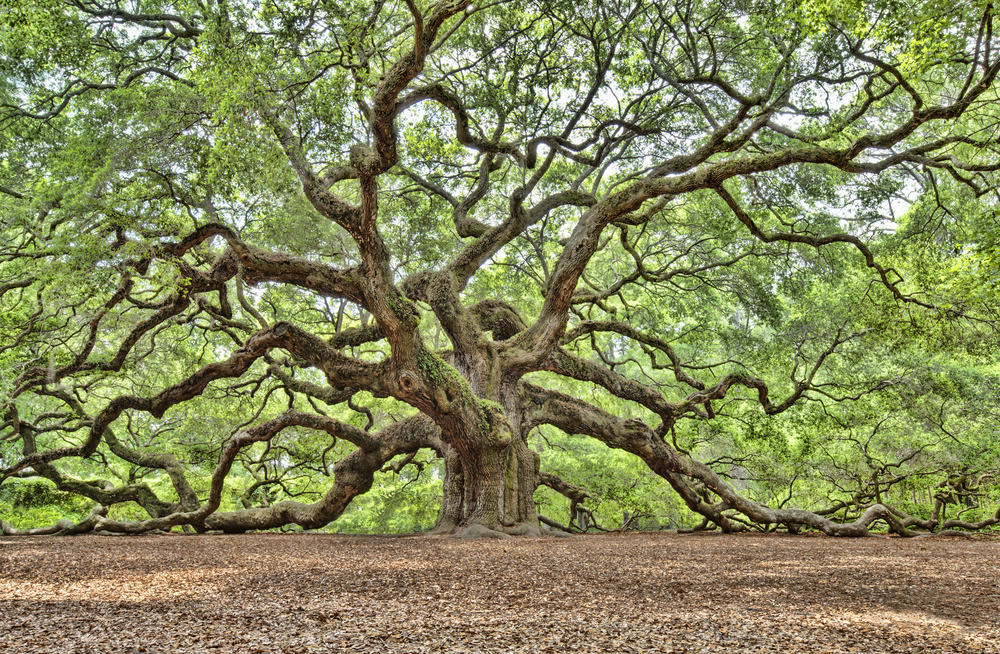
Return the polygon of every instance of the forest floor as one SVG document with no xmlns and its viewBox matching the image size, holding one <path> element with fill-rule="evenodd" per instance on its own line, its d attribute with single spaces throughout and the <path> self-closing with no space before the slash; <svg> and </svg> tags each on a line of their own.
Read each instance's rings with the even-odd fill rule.
<svg viewBox="0 0 1000 654">
<path fill-rule="evenodd" d="M 0 539 L 0 653 L 347 652 L 915 652 L 1000 653 L 1000 538 L 840 539 L 807 536 L 723 535 L 681 535 L 662 533 L 469 542 L 452 538 L 260 534 L 256 535 L 19 537 Z"/>
</svg>

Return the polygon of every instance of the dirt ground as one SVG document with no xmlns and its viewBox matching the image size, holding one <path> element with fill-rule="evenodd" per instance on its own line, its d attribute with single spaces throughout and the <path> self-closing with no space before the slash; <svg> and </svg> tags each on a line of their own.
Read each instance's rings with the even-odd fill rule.
<svg viewBox="0 0 1000 654">
<path fill-rule="evenodd" d="M 0 652 L 160 652 L 751 652 L 1000 652 L 1000 539 L 835 539 L 805 536 L 632 534 L 501 541 L 464 541 L 451 538 L 302 535 L 185 536 L 181 535 L 0 538 Z"/>
</svg>

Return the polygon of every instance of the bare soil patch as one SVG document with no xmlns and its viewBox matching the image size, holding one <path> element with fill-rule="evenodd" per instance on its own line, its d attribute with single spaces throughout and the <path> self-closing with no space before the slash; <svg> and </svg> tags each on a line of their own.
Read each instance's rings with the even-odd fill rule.
<svg viewBox="0 0 1000 654">
<path fill-rule="evenodd" d="M 632 534 L 503 541 L 465 541 L 449 538 L 258 534 L 237 536 L 45 537 L 8 538 L 0 541 L 0 651 L 76 653 L 289 652 L 1000 652 L 1000 539 L 835 539 L 805 536 Z"/>
</svg>

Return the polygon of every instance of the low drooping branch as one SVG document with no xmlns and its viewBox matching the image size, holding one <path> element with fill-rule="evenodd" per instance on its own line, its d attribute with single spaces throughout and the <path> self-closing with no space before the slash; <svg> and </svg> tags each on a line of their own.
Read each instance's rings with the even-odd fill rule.
<svg viewBox="0 0 1000 654">
<path fill-rule="evenodd" d="M 169 453 L 151 453 L 138 451 L 128 447 L 118 439 L 113 429 L 109 425 L 104 432 L 104 440 L 114 455 L 140 468 L 159 469 L 167 473 L 173 487 L 178 496 L 180 507 L 188 511 L 196 510 L 200 504 L 198 497 L 184 473 L 183 465 L 176 457 Z M 75 415 L 88 422 L 93 422 L 85 413 L 82 405 L 75 397 L 59 388 L 48 392 L 50 396 L 57 397 L 71 408 Z M 147 509 L 152 516 L 162 515 L 164 511 L 161 503 L 150 490 L 151 497 L 143 497 L 138 503 L 145 507 L 150 506 L 153 510 Z"/>
<path fill-rule="evenodd" d="M 119 487 L 106 480 L 90 480 L 86 481 L 65 476 L 54 466 L 48 463 L 36 463 L 30 468 L 38 475 L 52 482 L 57 490 L 76 494 L 89 499 L 103 506 L 112 506 L 119 503 L 133 501 L 143 508 L 149 515 L 158 517 L 172 513 L 182 508 L 179 504 L 162 500 L 146 483 L 134 483 Z M 36 453 L 35 429 L 31 425 L 19 421 L 18 434 L 22 442 L 22 452 L 25 457 Z M 197 506 L 197 498 L 194 498 L 194 506 Z"/>
<path fill-rule="evenodd" d="M 107 506 L 97 505 L 91 510 L 86 518 L 76 523 L 67 519 L 61 520 L 54 525 L 43 527 L 27 529 L 17 529 L 6 522 L 0 521 L 0 532 L 8 536 L 25 536 L 48 535 L 64 536 L 85 533 L 93 530 L 101 518 L 107 515 L 108 510 Z"/>
<path fill-rule="evenodd" d="M 334 466 L 334 483 L 320 500 L 311 504 L 288 501 L 280 502 L 265 508 L 256 508 L 230 512 L 219 512 L 209 516 L 205 523 L 206 529 L 239 532 L 255 529 L 270 529 L 292 524 L 308 529 L 322 527 L 337 519 L 355 496 L 365 493 L 372 485 L 375 473 L 379 472 L 389 460 L 401 454 L 408 454 L 426 447 L 441 452 L 444 446 L 439 439 L 439 429 L 427 417 L 419 415 L 395 424 L 379 432 L 375 438 L 376 446 L 368 449 L 359 449 Z"/>
<path fill-rule="evenodd" d="M 379 366 L 362 362 L 344 355 L 322 340 L 295 326 L 282 322 L 249 338 L 243 346 L 224 362 L 209 364 L 184 380 L 165 389 L 153 397 L 121 396 L 111 401 L 95 418 L 85 442 L 79 446 L 54 449 L 24 457 L 0 475 L 0 482 L 22 469 L 68 457 L 86 457 L 96 451 L 106 429 L 127 409 L 139 410 L 159 418 L 170 408 L 200 395 L 211 382 L 218 379 L 239 377 L 272 348 L 281 347 L 305 359 L 322 371 L 333 386 L 366 388 L 378 392 L 382 386 Z"/>
<path fill-rule="evenodd" d="M 440 440 L 438 427 L 426 416 L 419 415 L 398 422 L 374 434 L 326 417 L 294 411 L 286 411 L 277 418 L 240 432 L 226 443 L 211 479 L 209 497 L 204 505 L 192 508 L 175 505 L 173 510 L 143 521 L 127 522 L 106 519 L 107 507 L 99 506 L 83 521 L 75 525 L 68 520 L 51 527 L 22 531 L 3 524 L 3 531 L 8 535 L 70 534 L 93 530 L 129 533 L 141 533 L 157 529 L 167 530 L 178 525 L 192 525 L 201 530 L 205 529 L 238 532 L 254 529 L 267 529 L 293 524 L 308 528 L 321 528 L 338 517 L 354 497 L 370 489 L 375 474 L 392 458 L 428 447 L 442 453 L 445 447 Z M 280 502 L 268 507 L 216 513 L 221 501 L 224 483 L 237 453 L 253 443 L 267 441 L 288 427 L 302 427 L 324 431 L 337 438 L 348 441 L 358 446 L 358 450 L 334 465 L 334 484 L 320 500 L 311 505 L 292 501 Z"/>
<path fill-rule="evenodd" d="M 624 420 L 570 396 L 521 383 L 522 399 L 530 412 L 532 424 L 551 424 L 569 434 L 584 434 L 596 438 L 611 447 L 627 451 L 638 456 L 655 472 L 671 482 L 673 475 L 680 475 L 698 480 L 721 499 L 721 506 L 711 508 L 698 498 L 698 509 L 708 518 L 725 526 L 724 510 L 734 510 L 761 524 L 792 524 L 809 526 L 832 536 L 863 536 L 868 534 L 868 528 L 877 520 L 884 520 L 893 532 L 906 536 L 918 535 L 902 525 L 889 509 L 879 503 L 871 507 L 853 523 L 841 524 L 806 510 L 796 509 L 774 509 L 742 497 L 716 473 L 704 464 L 678 453 L 641 421 L 634 419 Z M 682 492 L 682 496 L 692 509 L 693 502 Z"/>
<path fill-rule="evenodd" d="M 134 522 L 99 520 L 94 528 L 98 530 L 131 533 L 138 533 L 188 524 L 208 529 L 232 532 L 273 528 L 293 523 L 309 529 L 321 527 L 336 519 L 355 496 L 368 490 L 375 474 L 387 461 L 400 454 L 408 453 L 421 448 L 442 449 L 438 428 L 425 416 L 420 415 L 399 422 L 373 435 L 330 418 L 296 411 L 286 411 L 277 418 L 238 433 L 226 443 L 212 477 L 209 498 L 198 511 L 179 512 L 160 518 Z M 338 438 L 354 443 L 359 449 L 334 466 L 334 484 L 319 502 L 307 504 L 291 501 L 280 502 L 265 508 L 256 508 L 230 512 L 216 513 L 221 501 L 224 482 L 237 452 L 251 444 L 269 440 L 285 429 L 294 426 L 322 430 Z"/>
</svg>

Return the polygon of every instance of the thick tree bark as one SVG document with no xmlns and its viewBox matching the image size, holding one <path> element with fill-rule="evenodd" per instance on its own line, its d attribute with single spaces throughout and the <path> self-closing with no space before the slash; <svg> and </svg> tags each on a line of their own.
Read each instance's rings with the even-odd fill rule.
<svg viewBox="0 0 1000 654">
<path fill-rule="evenodd" d="M 540 530 L 533 499 L 538 472 L 538 455 L 528 447 L 524 432 L 515 429 L 499 405 L 487 400 L 479 403 L 485 417 L 479 420 L 476 429 L 457 438 L 453 436 L 445 457 L 445 473 L 442 508 L 434 533 L 462 533 L 474 526 L 507 533 L 538 534 Z"/>
<path fill-rule="evenodd" d="M 473 525 L 513 534 L 538 534 L 540 529 L 533 499 L 538 471 L 538 455 L 528 447 L 524 436 L 518 435 L 510 438 L 506 445 L 485 447 L 475 450 L 464 460 L 453 447 L 445 457 L 445 474 L 441 512 L 433 533 L 459 533 Z"/>
</svg>

